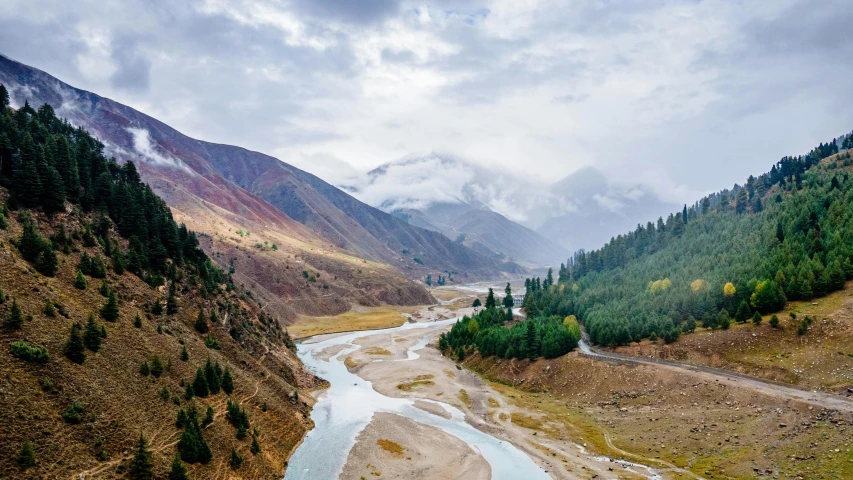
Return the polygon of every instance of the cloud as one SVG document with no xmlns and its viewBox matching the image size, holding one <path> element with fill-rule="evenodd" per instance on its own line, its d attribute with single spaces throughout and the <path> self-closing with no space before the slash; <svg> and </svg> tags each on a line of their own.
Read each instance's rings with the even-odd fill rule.
<svg viewBox="0 0 853 480">
<path fill-rule="evenodd" d="M 193 172 L 180 160 L 167 153 L 159 153 L 152 142 L 148 130 L 141 128 L 125 128 L 131 134 L 136 155 L 131 154 L 133 157 L 159 167 L 176 168 L 189 173 Z"/>
<path fill-rule="evenodd" d="M 192 136 L 266 152 L 301 165 L 308 165 L 332 180 L 345 162 L 361 172 L 415 152 L 450 151 L 495 174 L 536 185 L 550 184 L 585 165 L 594 165 L 615 183 L 642 184 L 659 197 L 683 203 L 766 170 L 780 156 L 806 152 L 815 144 L 851 130 L 853 91 L 849 87 L 853 41 L 846 28 L 853 20 L 853 4 L 846 0 L 753 2 L 697 1 L 690 0 L 602 2 L 595 0 L 509 2 L 501 0 L 380 0 L 364 2 L 337 0 L 192 0 L 185 2 L 145 0 L 58 2 L 47 0 L 8 0 L 0 11 L 0 47 L 9 57 L 45 70 L 69 83 L 137 108 Z M 468 194 L 488 198 L 492 207 L 520 219 L 530 204 L 550 208 L 569 208 L 541 194 L 507 194 L 526 189 L 508 183 L 496 191 L 473 181 Z M 441 170 L 439 176 L 456 192 L 462 171 Z M 371 186 L 378 200 L 397 185 Z M 444 198 L 451 196 L 432 182 L 427 191 Z"/>
<path fill-rule="evenodd" d="M 559 197 L 548 192 L 544 185 L 517 178 L 513 175 L 495 171 L 448 154 L 434 152 L 424 155 L 410 155 L 394 162 L 384 164 L 361 176 L 354 178 L 344 187 L 362 201 L 389 211 L 400 209 L 425 209 L 433 205 L 445 203 L 466 203 L 499 213 L 512 220 L 533 226 L 544 221 L 545 217 L 554 216 L 576 210 L 576 206 L 570 199 Z"/>
</svg>

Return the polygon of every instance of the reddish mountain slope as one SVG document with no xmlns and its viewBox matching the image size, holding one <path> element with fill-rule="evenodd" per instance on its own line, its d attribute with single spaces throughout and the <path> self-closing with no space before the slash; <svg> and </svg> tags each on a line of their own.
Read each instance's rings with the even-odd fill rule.
<svg viewBox="0 0 853 480">
<path fill-rule="evenodd" d="M 315 231 L 290 217 L 271 204 L 223 177 L 214 166 L 227 162 L 228 149 L 234 152 L 247 152 L 242 149 L 211 144 L 193 139 L 157 120 L 122 104 L 67 85 L 46 73 L 0 56 L 0 82 L 9 89 L 13 104 L 22 104 L 25 100 L 36 106 L 47 103 L 72 124 L 87 129 L 105 144 L 105 152 L 120 160 L 131 159 L 135 161 L 143 178 L 172 208 L 177 219 L 206 236 L 202 242 L 210 255 L 225 268 L 234 267 L 235 279 L 251 286 L 268 312 L 290 321 L 296 314 L 327 315 L 344 312 L 354 303 L 373 305 L 383 302 L 399 304 L 423 304 L 433 300 L 423 287 L 384 265 L 365 262 L 325 239 Z M 319 274 L 320 282 L 310 281 L 310 274 Z M 340 216 L 335 212 L 322 212 L 322 216 Z M 367 282 L 373 287 L 367 291 L 361 288 Z M 210 147 L 217 153 L 214 165 Z"/>
</svg>

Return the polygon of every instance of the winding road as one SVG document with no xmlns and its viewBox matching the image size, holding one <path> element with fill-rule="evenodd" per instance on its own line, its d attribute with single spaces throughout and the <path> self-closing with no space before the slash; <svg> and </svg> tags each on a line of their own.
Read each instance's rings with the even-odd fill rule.
<svg viewBox="0 0 853 480">
<path fill-rule="evenodd" d="M 730 371 L 711 367 L 694 365 L 669 360 L 631 356 L 599 350 L 589 345 L 589 336 L 581 326 L 582 337 L 579 344 L 582 356 L 598 360 L 619 363 L 627 363 L 649 365 L 665 368 L 678 372 L 686 373 L 756 390 L 770 396 L 803 402 L 826 409 L 843 411 L 853 413 L 853 399 L 826 392 L 814 391 Z"/>
</svg>

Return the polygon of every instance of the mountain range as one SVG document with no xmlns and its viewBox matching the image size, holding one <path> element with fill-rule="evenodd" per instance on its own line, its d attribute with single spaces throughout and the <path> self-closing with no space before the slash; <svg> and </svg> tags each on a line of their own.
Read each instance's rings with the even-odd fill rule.
<svg viewBox="0 0 853 480">
<path fill-rule="evenodd" d="M 456 279 L 473 280 L 523 272 L 518 265 L 475 251 L 432 230 L 421 228 L 364 203 L 315 176 L 263 154 L 238 147 L 196 140 L 145 114 L 120 103 L 68 85 L 42 71 L 0 56 L 0 82 L 8 88 L 13 106 L 49 104 L 72 125 L 87 129 L 103 143 L 105 153 L 121 161 L 134 160 L 144 181 L 168 203 L 176 217 L 201 234 L 202 245 L 220 265 L 235 272 L 235 278 L 251 286 L 270 312 L 286 320 L 300 314 L 329 315 L 347 311 L 353 304 L 426 304 L 432 299 L 419 281 L 429 272 L 453 272 Z M 305 282 L 314 274 L 321 282 Z"/>
<path fill-rule="evenodd" d="M 498 169 L 487 168 L 447 154 L 433 152 L 422 156 L 411 156 L 382 165 L 361 176 L 345 180 L 340 187 L 363 201 L 400 217 L 415 225 L 440 232 L 484 254 L 509 259 L 532 266 L 551 266 L 565 261 L 571 251 L 598 247 L 615 235 L 643 221 L 666 215 L 679 209 L 679 205 L 661 200 L 650 188 L 643 185 L 612 184 L 597 168 L 587 166 L 550 185 Z"/>
</svg>

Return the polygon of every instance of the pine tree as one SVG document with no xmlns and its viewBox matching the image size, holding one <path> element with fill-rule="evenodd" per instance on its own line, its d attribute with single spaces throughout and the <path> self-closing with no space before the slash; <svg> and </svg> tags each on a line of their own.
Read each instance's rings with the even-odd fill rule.
<svg viewBox="0 0 853 480">
<path fill-rule="evenodd" d="M 79 324 L 75 323 L 71 329 L 70 335 L 65 347 L 64 353 L 66 357 L 73 362 L 79 364 L 83 364 L 86 357 L 82 333 L 82 328 Z"/>
<path fill-rule="evenodd" d="M 32 140 L 29 134 L 25 134 L 20 149 L 21 150 L 20 163 L 15 176 L 15 187 L 17 195 L 17 199 L 23 206 L 34 207 L 40 204 L 42 193 L 42 185 L 35 159 L 36 152 Z"/>
<path fill-rule="evenodd" d="M 243 458 L 237 453 L 236 449 L 232 447 L 231 453 L 230 464 L 231 468 L 235 470 L 239 468 L 243 462 Z"/>
<path fill-rule="evenodd" d="M 525 345 L 525 356 L 532 360 L 539 356 L 539 341 L 534 322 L 531 320 L 526 320 Z"/>
<path fill-rule="evenodd" d="M 101 343 L 101 339 L 100 330 L 95 322 L 94 316 L 90 314 L 87 320 L 84 332 L 84 344 L 90 351 L 96 352 L 100 349 Z"/>
<path fill-rule="evenodd" d="M 87 286 L 87 281 L 85 277 L 80 270 L 78 270 L 74 284 L 75 288 L 77 288 L 81 290 L 85 290 Z"/>
<path fill-rule="evenodd" d="M 176 451 L 171 467 L 168 477 L 168 480 L 188 480 L 187 470 L 180 457 L 180 454 Z"/>
<path fill-rule="evenodd" d="M 176 290 L 175 283 L 173 280 L 170 285 L 169 292 L 166 305 L 166 311 L 168 315 L 172 315 L 178 313 L 178 306 L 176 296 Z"/>
<path fill-rule="evenodd" d="M 141 328 L 142 326 L 142 320 L 138 312 L 137 312 L 134 320 L 133 325 L 136 328 Z"/>
<path fill-rule="evenodd" d="M 146 377 L 150 375 L 150 369 L 149 365 L 147 361 L 144 361 L 140 366 L 140 374 Z"/>
<path fill-rule="evenodd" d="M 209 329 L 207 323 L 203 310 L 199 310 L 198 316 L 194 326 L 195 326 L 196 331 L 203 334 L 208 333 Z"/>
<path fill-rule="evenodd" d="M 489 288 L 487 297 L 485 303 L 485 307 L 486 309 L 495 308 L 496 306 L 496 301 L 494 295 L 493 289 Z"/>
<path fill-rule="evenodd" d="M 176 428 L 181 429 L 185 428 L 188 423 L 188 418 L 186 413 L 184 409 L 179 409 L 177 415 L 175 424 Z"/>
<path fill-rule="evenodd" d="M 189 463 L 198 463 L 196 462 L 207 463 L 212 457 L 211 450 L 201 434 L 196 414 L 192 413 L 188 418 L 187 424 L 184 429 L 178 444 L 178 450 L 183 461 Z"/>
<path fill-rule="evenodd" d="M 738 193 L 736 199 L 736 214 L 742 214 L 746 212 L 748 199 L 747 191 L 745 189 L 741 188 Z"/>
<path fill-rule="evenodd" d="M 773 314 L 770 319 L 769 323 L 772 328 L 777 329 L 780 327 L 780 323 L 778 318 L 776 314 Z"/>
<path fill-rule="evenodd" d="M 28 440 L 22 441 L 21 447 L 19 451 L 17 461 L 20 466 L 25 469 L 35 466 L 37 462 L 34 449 L 33 443 Z"/>
<path fill-rule="evenodd" d="M 0 84 L 0 113 L 4 113 L 6 108 L 10 106 L 10 97 L 6 88 L 4 85 Z"/>
<path fill-rule="evenodd" d="M 482 304 L 479 298 L 475 298 L 475 299 L 472 304 L 472 307 L 476 309 L 482 306 Z"/>
<path fill-rule="evenodd" d="M 228 395 L 232 393 L 234 389 L 233 379 L 229 369 L 226 365 L 222 378 L 221 383 L 222 390 Z"/>
<path fill-rule="evenodd" d="M 134 455 L 128 467 L 128 475 L 131 480 L 154 480 L 153 465 L 153 456 L 152 452 L 148 450 L 148 442 L 140 432 L 139 438 Z"/>
<path fill-rule="evenodd" d="M 762 315 L 757 311 L 756 311 L 752 318 L 752 320 L 753 324 L 757 326 L 761 324 L 763 320 Z"/>
<path fill-rule="evenodd" d="M 746 300 L 743 300 L 736 311 L 735 318 L 738 322 L 744 322 L 751 318 L 752 312 Z"/>
<path fill-rule="evenodd" d="M 114 290 L 110 290 L 107 301 L 103 306 L 100 312 L 101 316 L 106 320 L 111 322 L 115 322 L 119 318 L 120 314 L 118 304 L 117 296 Z"/>
<path fill-rule="evenodd" d="M 24 322 L 24 317 L 22 311 L 20 307 L 17 303 L 16 299 L 13 299 L 13 301 L 9 311 L 6 316 L 5 321 L 5 325 L 10 328 L 15 329 L 20 329 Z"/>
<path fill-rule="evenodd" d="M 505 288 L 505 296 L 503 300 L 503 305 L 507 310 L 511 310 L 514 305 L 514 301 L 512 297 L 511 285 L 508 282 Z"/>
<path fill-rule="evenodd" d="M 180 359 L 185 362 L 189 360 L 189 354 L 187 349 L 185 345 L 184 346 L 183 344 L 182 349 L 180 356 Z"/>
<path fill-rule="evenodd" d="M 205 375 L 205 379 L 208 386 L 209 393 L 213 395 L 218 394 L 221 388 L 221 378 L 211 362 L 210 358 L 208 358 L 204 368 Z"/>
<path fill-rule="evenodd" d="M 41 199 L 45 212 L 52 213 L 63 211 L 65 206 L 65 197 L 63 183 L 62 179 L 58 171 L 52 167 L 48 167 L 44 180 L 42 199 Z"/>
<path fill-rule="evenodd" d="M 164 369 L 164 365 L 158 355 L 154 355 L 151 360 L 151 365 L 150 372 L 155 378 L 159 378 L 162 374 Z"/>
<path fill-rule="evenodd" d="M 202 422 L 202 427 L 205 427 L 213 423 L 215 415 L 214 411 L 212 407 L 213 406 L 208 406 L 205 417 Z"/>
<path fill-rule="evenodd" d="M 195 395 L 201 398 L 206 398 L 209 394 L 209 390 L 205 375 L 200 367 L 197 371 L 195 378 L 193 382 L 193 388 Z"/>
<path fill-rule="evenodd" d="M 43 245 L 36 259 L 35 264 L 36 269 L 45 276 L 52 277 L 55 275 L 58 270 L 58 260 L 55 252 L 52 246 L 48 243 Z"/>
<path fill-rule="evenodd" d="M 102 296 L 107 297 L 109 296 L 110 289 L 108 285 L 105 280 L 103 280 L 101 285 L 99 288 L 99 292 Z"/>
<path fill-rule="evenodd" d="M 252 439 L 252 443 L 250 448 L 250 452 L 254 455 L 256 455 L 261 452 L 261 448 L 259 444 L 257 435 L 253 435 Z"/>
</svg>

